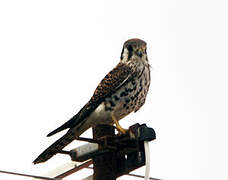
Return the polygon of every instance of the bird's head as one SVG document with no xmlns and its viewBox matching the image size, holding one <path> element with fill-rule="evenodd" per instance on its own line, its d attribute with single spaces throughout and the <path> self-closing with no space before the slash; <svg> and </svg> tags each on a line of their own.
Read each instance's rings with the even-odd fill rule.
<svg viewBox="0 0 228 180">
<path fill-rule="evenodd" d="M 138 39 L 129 39 L 124 43 L 123 48 L 121 55 L 121 61 L 126 63 L 127 62 L 133 60 L 138 60 L 147 61 L 146 44 L 146 42 L 142 40 Z"/>
</svg>

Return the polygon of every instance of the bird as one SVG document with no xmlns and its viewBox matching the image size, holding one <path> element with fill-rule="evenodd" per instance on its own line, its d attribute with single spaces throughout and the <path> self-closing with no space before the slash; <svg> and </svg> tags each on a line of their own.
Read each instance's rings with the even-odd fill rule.
<svg viewBox="0 0 228 180">
<path fill-rule="evenodd" d="M 145 102 L 148 92 L 150 84 L 150 67 L 147 55 L 147 46 L 146 42 L 140 39 L 135 38 L 128 40 L 124 43 L 119 63 L 103 78 L 95 90 L 91 98 L 84 106 L 81 110 L 68 121 L 47 135 L 49 137 L 63 130 L 68 129 L 68 131 L 60 138 L 39 155 L 32 163 L 37 164 L 48 160 L 62 150 L 62 149 L 73 141 L 88 129 L 97 125 L 102 124 L 116 125 L 116 128 L 121 135 L 127 132 L 127 130 L 120 126 L 118 121 L 132 112 L 137 112 Z"/>
</svg>

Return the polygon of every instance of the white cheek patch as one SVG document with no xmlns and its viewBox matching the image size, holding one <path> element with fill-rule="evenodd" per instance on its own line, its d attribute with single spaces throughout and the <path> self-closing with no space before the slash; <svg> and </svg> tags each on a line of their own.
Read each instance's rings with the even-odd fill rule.
<svg viewBox="0 0 228 180">
<path fill-rule="evenodd" d="M 124 58 L 122 60 L 123 62 L 127 62 L 128 58 L 128 51 L 125 47 L 122 57 Z"/>
</svg>

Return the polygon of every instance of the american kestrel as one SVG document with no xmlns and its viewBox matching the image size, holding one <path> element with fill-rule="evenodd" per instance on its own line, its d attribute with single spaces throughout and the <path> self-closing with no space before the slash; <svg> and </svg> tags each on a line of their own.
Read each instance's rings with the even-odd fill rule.
<svg viewBox="0 0 228 180">
<path fill-rule="evenodd" d="M 50 146 L 34 160 L 34 164 L 45 162 L 60 151 L 66 146 L 88 129 L 99 124 L 115 124 L 117 129 L 120 133 L 124 133 L 127 131 L 119 125 L 118 121 L 130 113 L 138 111 L 145 101 L 148 91 L 150 83 L 150 64 L 149 66 L 146 50 L 146 42 L 139 39 L 130 39 L 124 43 L 119 64 L 105 76 L 96 89 L 92 97 L 84 107 L 74 116 L 64 124 L 47 135 L 47 136 L 51 136 L 65 129 L 69 128 L 65 135 L 64 135 Z"/>
</svg>

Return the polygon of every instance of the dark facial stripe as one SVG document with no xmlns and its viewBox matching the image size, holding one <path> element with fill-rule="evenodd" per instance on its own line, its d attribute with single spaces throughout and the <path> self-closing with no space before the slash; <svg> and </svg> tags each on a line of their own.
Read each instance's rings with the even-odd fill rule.
<svg viewBox="0 0 228 180">
<path fill-rule="evenodd" d="M 133 53 L 133 47 L 130 45 L 127 46 L 128 52 L 128 60 L 132 57 Z"/>
</svg>

